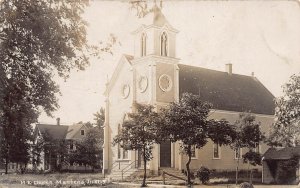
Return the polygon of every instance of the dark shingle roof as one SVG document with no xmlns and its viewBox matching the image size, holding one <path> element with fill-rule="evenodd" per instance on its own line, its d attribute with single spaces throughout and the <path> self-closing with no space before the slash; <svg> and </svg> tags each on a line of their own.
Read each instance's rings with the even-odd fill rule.
<svg viewBox="0 0 300 188">
<path fill-rule="evenodd" d="M 300 156 L 300 146 L 296 146 L 298 147 L 288 147 L 279 149 L 273 148 L 269 148 L 265 153 L 263 156 L 264 158 L 264 160 L 286 160 L 291 158 L 296 155 Z"/>
<path fill-rule="evenodd" d="M 213 104 L 214 109 L 234 111 L 241 112 L 248 111 L 259 114 L 264 114 L 273 115 L 275 107 L 274 101 L 274 97 L 255 77 L 235 74 L 230 75 L 226 72 L 217 71 L 188 65 L 179 64 L 179 92 L 180 96 L 185 92 L 196 94 L 200 94 L 202 100 L 207 101 Z"/>
<path fill-rule="evenodd" d="M 64 125 L 60 125 L 44 124 L 37 124 L 37 129 L 39 129 L 42 134 L 46 132 L 50 134 L 50 136 L 54 139 L 65 139 L 65 137 L 67 133 L 68 128 L 69 126 Z"/>
</svg>

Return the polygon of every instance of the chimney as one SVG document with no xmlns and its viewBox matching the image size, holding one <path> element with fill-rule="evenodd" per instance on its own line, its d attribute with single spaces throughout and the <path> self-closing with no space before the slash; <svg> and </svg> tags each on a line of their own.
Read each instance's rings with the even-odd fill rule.
<svg viewBox="0 0 300 188">
<path fill-rule="evenodd" d="M 255 77 L 255 75 L 253 71 L 251 74 L 252 77 Z"/>
<path fill-rule="evenodd" d="M 60 123 L 60 118 L 55 119 L 57 120 L 57 124 L 59 127 Z"/>
<path fill-rule="evenodd" d="M 233 64 L 229 63 L 225 65 L 226 67 L 226 72 L 230 75 L 232 75 L 232 65 Z"/>
</svg>

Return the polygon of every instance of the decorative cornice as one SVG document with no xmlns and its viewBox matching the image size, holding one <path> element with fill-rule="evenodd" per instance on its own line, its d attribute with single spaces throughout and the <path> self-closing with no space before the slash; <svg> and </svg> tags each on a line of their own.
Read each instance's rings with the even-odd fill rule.
<svg viewBox="0 0 300 188">
<path fill-rule="evenodd" d="M 158 60 L 160 62 L 170 64 L 178 64 L 180 60 L 180 59 L 172 57 L 164 56 L 155 55 L 151 54 L 153 55 L 149 55 L 142 57 L 134 58 L 136 59 L 132 60 L 132 64 L 135 65 L 140 63 L 145 62 L 148 60 L 155 60 L 153 61 Z"/>
<path fill-rule="evenodd" d="M 162 30 L 166 29 L 172 32 L 176 33 L 180 32 L 176 29 L 174 28 L 169 24 L 167 23 L 161 27 L 159 26 L 157 26 L 153 24 L 147 26 L 143 24 L 144 25 L 142 25 L 137 29 L 135 31 L 131 32 L 131 34 L 135 34 L 138 33 L 143 30 L 151 29 L 154 28 L 152 29 Z"/>
</svg>

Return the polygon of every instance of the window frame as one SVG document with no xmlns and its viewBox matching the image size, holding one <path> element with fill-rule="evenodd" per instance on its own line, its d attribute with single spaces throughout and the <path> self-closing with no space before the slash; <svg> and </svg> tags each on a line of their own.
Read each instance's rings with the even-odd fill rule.
<svg viewBox="0 0 300 188">
<path fill-rule="evenodd" d="M 169 46 L 168 48 L 169 39 L 168 35 L 166 31 L 163 31 L 160 36 L 160 55 L 166 57 L 168 57 L 169 53 Z M 165 42 L 163 46 L 163 43 L 163 36 L 165 36 Z M 163 51 L 163 47 L 165 48 Z"/>
<path fill-rule="evenodd" d="M 214 143 L 213 141 L 213 159 L 221 159 L 221 149 L 219 144 L 218 143 Z M 218 157 L 215 157 L 215 148 L 216 144 L 218 146 L 217 151 L 218 149 Z"/>
<path fill-rule="evenodd" d="M 122 160 L 128 160 L 130 159 L 129 154 L 130 156 L 130 152 L 129 151 L 131 150 L 126 150 L 121 147 L 119 143 L 117 145 L 117 160 L 121 161 Z M 118 124 L 118 135 L 121 131 L 121 124 Z M 125 151 L 127 154 L 126 158 L 124 157 L 125 155 Z"/>
<path fill-rule="evenodd" d="M 83 129 L 80 130 L 80 135 L 83 136 L 85 135 L 85 130 Z"/>
<path fill-rule="evenodd" d="M 235 160 L 242 159 L 242 148 L 238 148 L 240 152 L 239 153 L 239 157 L 237 157 L 237 156 L 236 153 L 237 155 L 237 151 L 235 148 L 234 153 L 234 158 Z"/>
<path fill-rule="evenodd" d="M 193 147 L 191 149 L 193 153 L 194 151 L 194 155 L 195 156 L 191 155 L 191 159 L 198 159 L 198 154 L 197 150 L 196 145 L 192 145 L 191 147 Z M 195 149 L 192 149 L 193 148 Z"/>
</svg>

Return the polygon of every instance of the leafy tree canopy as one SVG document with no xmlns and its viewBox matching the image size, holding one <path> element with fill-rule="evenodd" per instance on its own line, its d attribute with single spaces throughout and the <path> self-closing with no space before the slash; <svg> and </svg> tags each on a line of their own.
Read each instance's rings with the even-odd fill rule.
<svg viewBox="0 0 300 188">
<path fill-rule="evenodd" d="M 212 107 L 210 103 L 202 101 L 199 95 L 195 95 L 188 93 L 184 93 L 181 98 L 179 102 L 172 103 L 168 109 L 163 110 L 164 117 L 165 123 L 160 127 L 162 134 L 165 138 L 169 138 L 173 142 L 179 141 L 181 147 L 183 152 L 188 156 L 188 160 L 186 164 L 188 175 L 188 184 L 191 184 L 190 177 L 190 170 L 189 166 L 191 161 L 192 151 L 192 147 L 201 148 L 206 145 L 209 140 L 209 138 L 220 145 L 227 144 L 231 143 L 234 138 L 235 134 L 234 130 L 229 124 L 226 120 L 216 121 L 218 120 L 209 119 L 210 108 Z"/>
<path fill-rule="evenodd" d="M 300 110 L 300 75 L 291 75 L 289 82 L 284 85 L 283 88 L 284 95 L 276 99 L 275 104 L 276 105 L 275 112 L 276 121 L 275 121 L 270 132 L 269 143 L 270 145 L 281 146 L 294 146 L 299 145 L 300 141 Z"/>
<path fill-rule="evenodd" d="M 158 138 L 156 134 L 157 128 L 161 122 L 161 118 L 158 113 L 154 112 L 154 107 L 150 105 L 144 105 L 136 103 L 134 105 L 134 113 L 128 113 L 128 118 L 123 122 L 122 127 L 119 134 L 114 138 L 114 145 L 119 144 L 123 148 L 127 150 L 137 150 L 141 151 L 144 162 L 144 177 L 143 181 L 142 186 L 146 186 L 146 162 L 152 160 L 152 154 L 153 144 L 158 142 Z"/>
<path fill-rule="evenodd" d="M 116 41 L 114 37 L 108 44 L 103 47 L 98 47 L 88 44 L 86 36 L 86 31 L 87 23 L 82 18 L 85 8 L 88 4 L 88 0 L 71 0 L 67 1 L 55 0 L 2 0 L 0 3 L 0 125 L 3 129 L 5 146 L 1 148 L 1 152 L 6 152 L 5 161 L 16 160 L 23 162 L 27 160 L 17 159 L 15 155 L 19 155 L 21 153 L 15 153 L 17 145 L 21 149 L 23 157 L 29 155 L 29 148 L 27 144 L 31 138 L 31 124 L 36 122 L 41 109 L 49 115 L 59 107 L 56 95 L 59 94 L 59 88 L 53 78 L 57 75 L 63 78 L 67 78 L 72 69 L 83 70 L 89 63 L 89 59 L 90 55 L 98 56 L 102 52 L 110 52 L 110 49 Z"/>
</svg>

